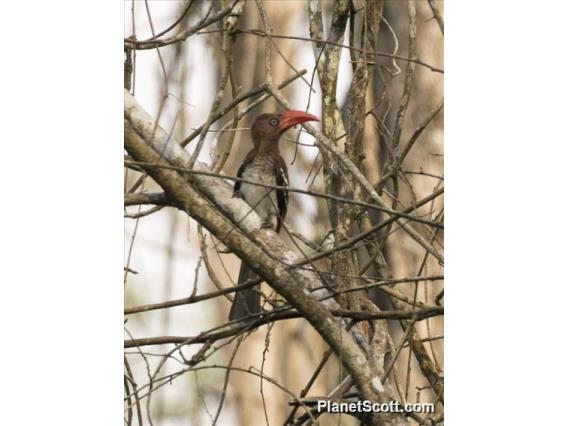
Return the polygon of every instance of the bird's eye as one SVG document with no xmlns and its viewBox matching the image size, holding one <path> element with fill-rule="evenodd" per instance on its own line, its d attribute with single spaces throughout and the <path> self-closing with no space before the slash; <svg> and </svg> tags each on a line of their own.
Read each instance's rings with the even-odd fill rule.
<svg viewBox="0 0 568 426">
<path fill-rule="evenodd" d="M 270 125 L 274 126 L 278 125 L 278 119 L 274 118 L 273 117 L 270 121 Z"/>
</svg>

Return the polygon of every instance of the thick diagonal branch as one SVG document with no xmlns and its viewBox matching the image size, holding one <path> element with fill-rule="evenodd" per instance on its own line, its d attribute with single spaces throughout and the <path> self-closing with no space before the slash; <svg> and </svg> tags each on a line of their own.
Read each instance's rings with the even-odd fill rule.
<svg viewBox="0 0 568 426">
<path fill-rule="evenodd" d="M 335 318 L 323 303 L 319 302 L 314 294 L 310 294 L 309 289 L 322 285 L 320 278 L 313 270 L 295 269 L 288 266 L 299 261 L 298 256 L 291 252 L 272 230 L 260 230 L 260 220 L 256 214 L 248 214 L 249 206 L 243 201 L 233 197 L 229 186 L 217 178 L 193 175 L 191 183 L 178 171 L 156 167 L 148 167 L 147 172 L 162 188 L 172 201 L 224 243 L 230 249 L 245 261 L 273 288 L 303 315 L 342 360 L 358 389 L 362 398 L 376 402 L 388 400 L 388 396 L 383 392 L 379 377 L 373 371 L 367 355 L 354 338 L 344 327 L 340 319 Z M 183 167 L 188 164 L 189 156 L 165 131 L 155 124 L 129 93 L 125 91 L 125 148 L 134 160 L 153 164 L 168 163 Z M 207 168 L 197 162 L 194 167 Z M 147 141 L 153 141 L 151 146 Z"/>
</svg>

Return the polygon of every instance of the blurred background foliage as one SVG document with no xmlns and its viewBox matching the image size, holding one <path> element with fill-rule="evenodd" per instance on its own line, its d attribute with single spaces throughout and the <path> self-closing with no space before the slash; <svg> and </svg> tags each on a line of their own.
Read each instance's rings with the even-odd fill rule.
<svg viewBox="0 0 568 426">
<path fill-rule="evenodd" d="M 181 42 L 154 49 L 129 51 L 133 72 L 127 83 L 135 97 L 158 122 L 180 140 L 207 121 L 221 79 L 225 60 L 220 24 L 214 23 Z M 204 266 L 197 226 L 187 215 L 172 208 L 164 208 L 142 217 L 125 219 L 125 264 L 132 272 L 125 273 L 125 305 L 129 307 L 190 296 L 196 283 L 199 294 L 216 289 Z M 304 319 L 281 321 L 250 334 L 241 344 L 232 366 L 261 370 L 297 395 L 301 392 L 328 347 Z M 277 85 L 304 69 L 308 72 L 282 90 L 294 107 L 322 115 L 322 92 L 316 71 L 312 42 L 300 38 L 310 38 L 308 1 L 263 1 L 274 35 L 288 35 L 301 39 L 273 38 L 278 49 L 272 49 L 273 82 Z M 387 56 L 376 56 L 373 77 L 366 90 L 367 113 L 364 124 L 361 170 L 371 183 L 378 182 L 388 170 L 390 148 L 384 133 L 394 132 L 404 91 L 406 70 L 411 62 Z M 153 391 L 150 412 L 154 425 L 211 424 L 222 395 L 226 370 L 213 368 L 184 374 Z M 231 374 L 218 424 L 283 424 L 290 412 L 290 396 L 274 385 L 262 381 L 256 376 L 236 371 Z M 199 303 L 126 316 L 126 338 L 171 335 L 191 336 L 225 323 L 230 304 L 227 298 L 220 297 Z M 230 3 L 225 2 L 195 1 L 125 1 L 125 38 L 148 39 L 183 18 L 166 36 L 178 34 Z M 443 112 L 430 121 L 401 166 L 406 176 L 398 182 L 398 199 L 405 208 L 443 187 Z M 249 31 L 263 28 L 255 1 L 246 1 L 236 27 L 240 30 L 231 36 L 232 80 L 222 93 L 221 105 L 229 103 L 238 91 L 245 92 L 265 81 L 264 37 Z M 229 144 L 233 145 L 221 173 L 233 175 L 251 145 L 249 127 L 256 114 L 280 109 L 276 102 L 269 98 L 242 117 L 234 130 L 230 113 L 211 125 L 198 159 L 210 164 L 218 152 Z M 414 62 L 414 74 L 400 138 L 405 143 L 443 100 L 443 73 Z M 280 147 L 289 169 L 291 186 L 325 192 L 321 159 L 310 135 L 290 131 Z M 442 266 L 401 230 L 393 227 L 380 246 L 395 278 L 442 274 Z M 416 59 L 437 69 L 443 69 L 443 35 L 439 20 L 435 19 L 431 2 L 442 19 L 444 1 L 434 2 L 416 1 Z M 292 192 L 287 225 L 311 241 L 322 242 L 330 232 L 329 204 L 323 199 Z M 385 0 L 376 49 L 403 58 L 409 57 L 409 23 L 408 2 L 401 0 Z M 398 357 L 395 373 L 408 401 L 440 402 L 406 347 Z M 129 367 L 139 389 L 149 382 L 149 375 L 172 345 L 126 349 Z M 425 347 L 439 373 L 443 377 L 443 316 L 416 323 L 415 334 L 426 341 Z M 215 252 L 209 233 L 203 232 L 209 260 L 224 288 L 235 283 L 240 261 L 235 255 Z M 442 281 L 398 284 L 397 291 L 431 306 L 442 289 Z M 340 364 L 332 357 L 314 384 L 309 395 L 326 395 L 338 384 L 343 373 Z M 353 65 L 349 50 L 342 48 L 336 96 L 340 110 L 344 107 L 353 76 Z M 443 198 L 439 197 L 416 211 L 420 218 L 443 220 Z M 223 347 L 207 360 L 206 365 L 227 365 L 233 353 L 233 345 Z M 331 24 L 335 1 L 320 1 L 325 34 Z M 358 424 L 351 416 L 325 415 L 320 418 L 320 424 Z M 416 226 L 438 250 L 443 250 L 443 230 L 435 234 Z M 392 309 L 387 296 L 375 289 L 370 296 L 381 309 Z M 173 357 L 169 358 L 160 374 L 173 374 L 185 366 Z M 139 174 L 126 169 L 124 182 L 126 193 L 139 178 Z M 403 334 L 397 321 L 388 321 L 394 343 L 398 343 Z M 161 190 L 151 179 L 146 179 L 141 189 L 152 192 Z M 183 348 L 184 358 L 189 359 L 199 350 L 198 345 Z M 361 266 L 369 261 L 369 255 L 360 250 L 354 252 Z M 128 216 L 147 210 L 148 206 L 124 209 Z M 143 424 L 147 424 L 146 398 L 142 400 Z M 344 35 L 343 45 L 351 45 L 349 29 Z M 383 215 L 373 214 L 373 222 L 379 222 Z M 364 2 L 353 1 L 350 7 L 357 8 Z M 394 192 L 391 180 L 384 189 Z M 219 131 L 226 126 L 234 131 Z M 318 266 L 328 268 L 323 260 Z"/>
</svg>

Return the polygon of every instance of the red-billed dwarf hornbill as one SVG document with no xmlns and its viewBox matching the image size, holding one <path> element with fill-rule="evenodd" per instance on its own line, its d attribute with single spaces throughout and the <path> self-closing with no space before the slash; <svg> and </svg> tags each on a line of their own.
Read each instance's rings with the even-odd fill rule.
<svg viewBox="0 0 568 426">
<path fill-rule="evenodd" d="M 295 110 L 291 110 L 283 113 L 272 114 L 268 113 L 257 116 L 254 121 L 251 128 L 252 143 L 254 148 L 247 154 L 242 164 L 237 171 L 237 177 L 267 185 L 288 186 L 288 177 L 286 164 L 280 155 L 278 145 L 281 135 L 289 128 L 307 121 L 320 121 L 317 117 L 306 112 Z M 286 214 L 288 201 L 288 194 L 286 190 L 276 189 L 236 181 L 234 187 L 234 195 L 243 198 L 259 216 L 262 222 L 261 228 L 271 228 L 278 233 Z M 257 288 L 250 288 L 236 292 L 229 316 L 229 320 L 237 320 L 261 311 L 260 302 L 260 294 Z M 258 277 L 246 263 L 242 261 L 240 269 L 237 285 Z"/>
</svg>

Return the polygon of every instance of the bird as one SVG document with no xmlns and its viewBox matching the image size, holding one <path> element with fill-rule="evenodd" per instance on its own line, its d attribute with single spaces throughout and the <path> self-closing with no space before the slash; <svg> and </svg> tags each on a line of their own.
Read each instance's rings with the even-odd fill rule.
<svg viewBox="0 0 568 426">
<path fill-rule="evenodd" d="M 288 177 L 287 166 L 279 151 L 279 141 L 281 136 L 287 129 L 307 121 L 320 121 L 317 116 L 298 110 L 289 110 L 282 113 L 266 113 L 258 115 L 254 120 L 251 127 L 251 135 L 253 148 L 245 157 L 237 172 L 237 177 L 250 181 L 266 185 L 288 187 Z M 261 228 L 271 229 L 278 233 L 286 216 L 288 203 L 288 192 L 283 189 L 277 189 L 251 184 L 236 179 L 234 186 L 234 197 L 241 197 L 257 213 L 261 220 Z M 229 321 L 241 320 L 249 315 L 261 312 L 259 290 L 253 287 L 237 291 L 234 298 L 229 315 Z M 246 262 L 242 261 L 237 282 L 237 286 L 259 277 Z"/>
</svg>

